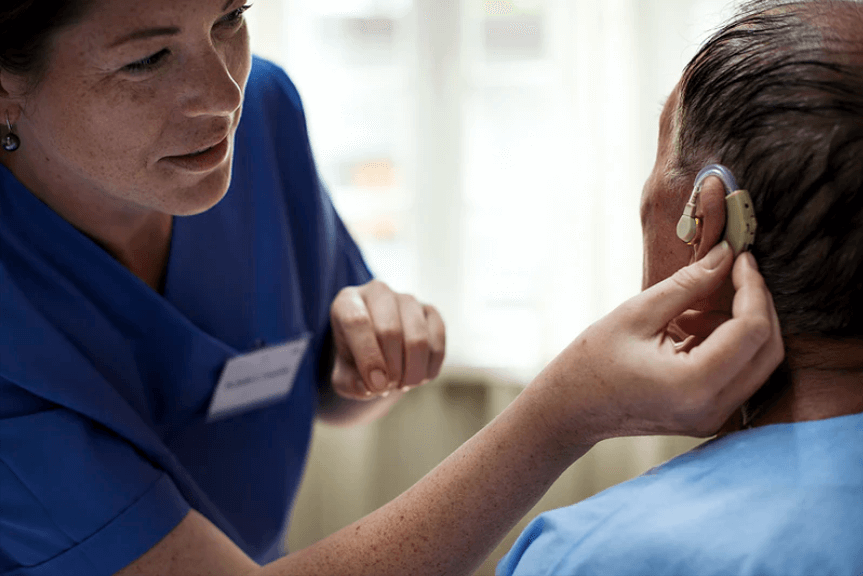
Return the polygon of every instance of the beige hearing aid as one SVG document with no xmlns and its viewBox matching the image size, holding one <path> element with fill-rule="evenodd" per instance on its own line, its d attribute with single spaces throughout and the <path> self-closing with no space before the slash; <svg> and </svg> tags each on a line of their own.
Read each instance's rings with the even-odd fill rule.
<svg viewBox="0 0 863 576">
<path fill-rule="evenodd" d="M 703 181 L 710 176 L 717 176 L 722 181 L 726 191 L 726 222 L 724 238 L 732 248 L 735 256 L 748 249 L 754 241 L 757 224 L 752 200 L 747 190 L 739 190 L 736 181 L 730 170 L 724 166 L 717 164 L 711 164 L 702 169 L 697 176 L 692 194 L 677 225 L 677 236 L 686 243 L 691 243 L 696 235 L 698 223 L 695 214 L 697 198 L 701 191 Z"/>
</svg>

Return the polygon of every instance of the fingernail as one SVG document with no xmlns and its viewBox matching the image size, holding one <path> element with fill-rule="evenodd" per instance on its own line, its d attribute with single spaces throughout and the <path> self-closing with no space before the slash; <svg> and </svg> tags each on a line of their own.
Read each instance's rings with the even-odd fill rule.
<svg viewBox="0 0 863 576">
<path fill-rule="evenodd" d="M 371 372 L 371 379 L 374 390 L 379 392 L 387 389 L 388 385 L 386 376 L 382 370 L 376 369 Z"/>
<path fill-rule="evenodd" d="M 705 269 L 712 270 L 718 267 L 724 259 L 730 247 L 727 241 L 724 240 L 716 246 L 703 258 L 702 262 Z"/>
<path fill-rule="evenodd" d="M 363 395 L 367 397 L 372 395 L 372 392 L 368 388 L 365 383 L 362 379 L 356 379 L 355 386 L 357 390 L 361 391 Z"/>
<path fill-rule="evenodd" d="M 381 395 L 382 398 L 386 398 L 390 395 L 390 391 L 388 390 L 384 392 Z"/>
</svg>

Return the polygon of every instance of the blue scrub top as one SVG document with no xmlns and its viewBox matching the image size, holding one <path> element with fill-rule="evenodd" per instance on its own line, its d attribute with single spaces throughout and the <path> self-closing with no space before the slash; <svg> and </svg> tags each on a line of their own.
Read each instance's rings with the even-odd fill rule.
<svg viewBox="0 0 863 576">
<path fill-rule="evenodd" d="M 244 111 L 236 136 L 232 183 L 224 200 L 202 215 L 175 218 L 164 296 L 154 291 L 30 193 L 4 168 L 0 167 L 0 567 L 0 575 L 112 574 L 138 558 L 175 527 L 192 507 L 206 516 L 259 563 L 278 557 L 291 505 L 299 484 L 309 444 L 324 345 L 329 329 L 329 305 L 341 287 L 366 283 L 372 276 L 320 183 L 310 149 L 302 105 L 296 89 L 282 70 L 256 57 L 245 94 Z M 215 385 L 226 360 L 260 346 L 281 344 L 305 335 L 312 337 L 289 396 L 278 403 L 208 423 L 206 415 Z"/>
<path fill-rule="evenodd" d="M 527 527 L 497 569 L 500 576 L 676 575 L 681 576 L 795 576 L 837 575 L 856 576 L 863 574 L 863 413 L 822 420 L 760 427 L 715 439 L 635 479 L 609 489 L 578 504 L 540 515 Z"/>
</svg>

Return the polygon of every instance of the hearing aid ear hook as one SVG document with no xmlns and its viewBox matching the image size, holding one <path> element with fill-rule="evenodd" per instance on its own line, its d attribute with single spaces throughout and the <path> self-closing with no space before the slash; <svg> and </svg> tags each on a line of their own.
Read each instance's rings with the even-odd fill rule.
<svg viewBox="0 0 863 576">
<path fill-rule="evenodd" d="M 677 234 L 679 238 L 688 244 L 692 243 L 696 236 L 699 220 L 695 215 L 697 199 L 701 191 L 703 182 L 709 176 L 718 176 L 723 183 L 726 193 L 726 222 L 724 239 L 728 241 L 734 252 L 735 256 L 748 249 L 754 240 L 757 225 L 752 201 L 748 191 L 738 189 L 736 180 L 731 172 L 727 167 L 717 164 L 711 164 L 702 169 L 697 175 L 692 193 L 677 226 Z"/>
</svg>

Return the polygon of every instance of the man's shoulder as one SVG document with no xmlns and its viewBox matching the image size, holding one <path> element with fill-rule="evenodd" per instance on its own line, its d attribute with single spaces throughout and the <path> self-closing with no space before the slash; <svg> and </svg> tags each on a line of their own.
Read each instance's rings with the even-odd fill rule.
<svg viewBox="0 0 863 576">
<path fill-rule="evenodd" d="M 863 414 L 842 419 L 752 430 L 711 441 L 639 477 L 609 489 L 578 504 L 543 514 L 526 530 L 505 562 L 520 567 L 512 574 L 596 573 L 637 574 L 647 571 L 658 574 L 711 573 L 745 573 L 749 568 L 763 574 L 802 573 L 799 566 L 821 570 L 823 566 L 833 566 L 838 574 L 863 563 L 863 499 L 858 497 L 863 487 Z M 843 446 L 822 449 L 841 437 Z"/>
</svg>

